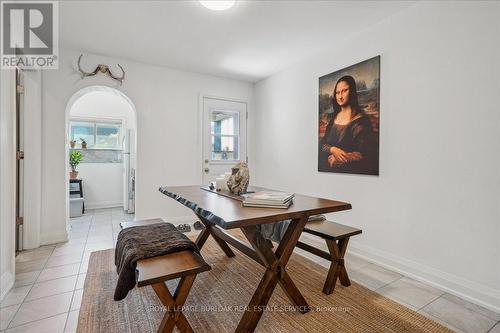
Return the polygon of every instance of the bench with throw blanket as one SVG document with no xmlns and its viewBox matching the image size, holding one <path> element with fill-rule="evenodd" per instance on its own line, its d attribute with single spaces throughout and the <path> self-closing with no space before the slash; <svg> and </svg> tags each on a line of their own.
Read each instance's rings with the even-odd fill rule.
<svg viewBox="0 0 500 333">
<path fill-rule="evenodd" d="M 127 296 L 128 292 L 134 288 L 136 284 L 136 267 L 139 260 L 150 258 L 187 250 L 195 252 L 199 254 L 199 250 L 195 243 L 183 234 L 177 230 L 173 224 L 164 222 L 159 223 L 132 227 L 124 229 L 119 233 L 115 251 L 115 264 L 117 268 L 118 279 L 114 295 L 114 300 L 118 301 L 123 299 Z"/>
</svg>

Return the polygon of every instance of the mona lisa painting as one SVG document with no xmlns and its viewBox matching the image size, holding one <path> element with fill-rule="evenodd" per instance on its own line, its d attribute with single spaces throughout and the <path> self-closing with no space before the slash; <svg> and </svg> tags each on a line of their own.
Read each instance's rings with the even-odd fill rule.
<svg viewBox="0 0 500 333">
<path fill-rule="evenodd" d="M 319 78 L 319 114 L 318 147 L 318 171 L 324 172 L 375 175 L 379 175 L 379 125 L 380 111 L 379 107 L 380 97 L 380 55 L 329 74 Z"/>
</svg>

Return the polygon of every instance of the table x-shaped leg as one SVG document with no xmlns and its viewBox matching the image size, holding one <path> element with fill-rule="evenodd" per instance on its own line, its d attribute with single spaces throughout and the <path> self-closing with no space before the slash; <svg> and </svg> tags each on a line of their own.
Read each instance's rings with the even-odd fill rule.
<svg viewBox="0 0 500 333">
<path fill-rule="evenodd" d="M 168 288 L 164 282 L 152 284 L 154 290 L 164 306 L 166 307 L 166 312 L 157 331 L 159 333 L 173 332 L 175 326 L 177 326 L 182 333 L 187 332 L 193 333 L 193 329 L 182 312 L 182 309 L 196 276 L 195 273 L 181 278 L 173 297 L 169 292 Z"/>
<path fill-rule="evenodd" d="M 327 294 L 331 294 L 334 290 L 337 279 L 339 279 L 342 285 L 347 287 L 351 285 L 344 263 L 344 258 L 346 251 L 349 239 L 349 237 L 342 239 L 338 240 L 338 242 L 332 239 L 325 239 L 330 253 L 331 259 L 331 263 L 330 267 L 323 289 L 323 293 Z"/>
<path fill-rule="evenodd" d="M 212 231 L 213 224 L 201 216 L 197 215 L 200 220 L 204 225 L 204 229 L 200 233 L 195 241 L 200 251 L 210 234 L 228 257 L 234 257 L 235 255 L 227 243 Z"/>
<path fill-rule="evenodd" d="M 272 243 L 264 238 L 255 226 L 243 227 L 242 230 L 248 240 L 266 267 L 265 273 L 252 297 L 244 314 L 235 332 L 253 332 L 255 329 L 270 298 L 278 282 L 282 288 L 290 299 L 298 308 L 300 312 L 304 313 L 310 310 L 309 306 L 304 298 L 288 274 L 285 269 L 287 263 L 295 247 L 308 218 L 304 217 L 299 219 L 292 220 L 284 236 L 274 253 L 272 249 Z"/>
</svg>

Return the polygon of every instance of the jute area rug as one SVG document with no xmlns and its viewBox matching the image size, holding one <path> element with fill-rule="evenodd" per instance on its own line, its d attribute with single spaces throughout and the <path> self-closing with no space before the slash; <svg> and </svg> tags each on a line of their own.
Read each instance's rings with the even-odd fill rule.
<svg viewBox="0 0 500 333">
<path fill-rule="evenodd" d="M 327 269 L 297 254 L 293 254 L 286 269 L 313 309 L 308 314 L 302 314 L 292 309 L 290 301 L 278 285 L 257 327 L 256 332 L 396 332 L 453 332 L 439 324 L 362 286 L 355 283 L 346 288 L 337 285 L 336 290 L 330 295 L 326 295 L 321 292 Z M 235 250 L 236 257 L 227 258 L 212 238 L 209 238 L 202 251 L 204 258 L 212 267 L 211 271 L 199 274 L 188 297 L 184 312 L 195 332 L 234 332 L 241 317 L 243 309 L 248 303 L 262 276 L 264 268 Z M 90 332 L 116 333 L 129 332 L 155 332 L 163 316 L 161 304 L 151 287 L 137 288 L 130 292 L 125 300 L 117 302 L 113 301 L 113 293 L 117 278 L 114 263 L 114 250 L 106 250 L 93 253 L 90 258 L 78 323 L 77 333 Z M 168 285 L 172 293 L 178 281 L 170 281 Z"/>
</svg>

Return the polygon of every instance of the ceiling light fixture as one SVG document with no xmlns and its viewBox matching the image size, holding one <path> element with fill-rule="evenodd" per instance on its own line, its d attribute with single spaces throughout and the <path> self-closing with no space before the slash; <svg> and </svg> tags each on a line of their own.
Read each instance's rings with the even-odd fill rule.
<svg viewBox="0 0 500 333">
<path fill-rule="evenodd" d="M 234 0 L 211 0 L 207 1 L 199 1 L 203 6 L 209 9 L 219 11 L 230 9 L 232 7 L 233 7 L 236 1 Z"/>
</svg>

